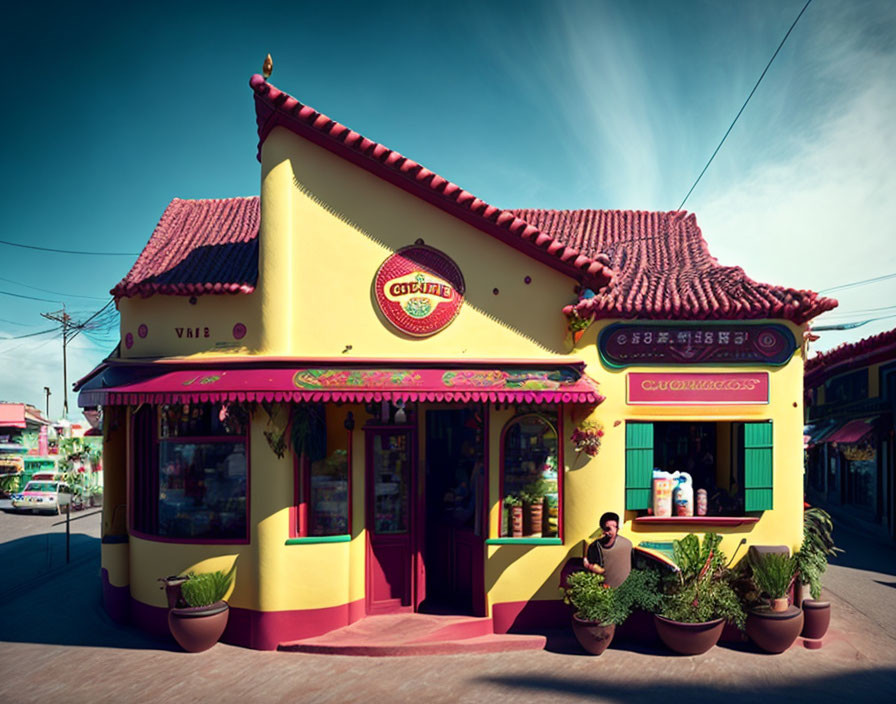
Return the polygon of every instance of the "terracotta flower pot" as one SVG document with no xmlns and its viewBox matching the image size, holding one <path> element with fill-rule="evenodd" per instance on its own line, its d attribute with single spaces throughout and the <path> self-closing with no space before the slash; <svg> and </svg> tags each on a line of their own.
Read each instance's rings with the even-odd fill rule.
<svg viewBox="0 0 896 704">
<path fill-rule="evenodd" d="M 529 534 L 535 536 L 541 536 L 543 527 L 543 501 L 536 503 L 528 504 L 529 530 Z"/>
<path fill-rule="evenodd" d="M 811 639 L 821 639 L 827 632 L 830 622 L 831 615 L 830 602 L 805 599 L 802 604 L 804 620 L 803 626 L 800 636 Z"/>
<path fill-rule="evenodd" d="M 787 611 L 789 606 L 789 602 L 787 597 L 781 597 L 777 598 L 769 599 L 769 603 L 771 610 L 777 613 L 782 613 Z"/>
<path fill-rule="evenodd" d="M 512 538 L 523 537 L 523 511 L 522 506 L 513 506 L 511 511 Z"/>
<path fill-rule="evenodd" d="M 572 616 L 572 627 L 574 635 L 584 650 L 589 653 L 595 655 L 600 655 L 610 644 L 613 638 L 615 631 L 615 625 L 602 625 L 596 622 L 588 621 L 580 618 L 576 615 Z"/>
<path fill-rule="evenodd" d="M 718 642 L 724 628 L 725 620 L 721 618 L 712 621 L 701 623 L 686 623 L 674 621 L 655 614 L 654 621 L 658 635 L 665 645 L 675 652 L 686 655 L 697 655 L 706 652 Z"/>
<path fill-rule="evenodd" d="M 227 624 L 229 613 L 229 606 L 224 600 L 208 606 L 180 608 L 171 609 L 168 614 L 168 623 L 171 634 L 186 652 L 200 652 L 211 648 L 219 639 L 223 633 Z"/>
<path fill-rule="evenodd" d="M 788 649 L 796 639 L 803 626 L 803 613 L 799 608 L 791 606 L 785 612 L 776 612 L 769 609 L 753 609 L 748 614 L 746 624 L 746 631 L 751 640 L 761 649 L 770 653 L 781 653 Z"/>
</svg>

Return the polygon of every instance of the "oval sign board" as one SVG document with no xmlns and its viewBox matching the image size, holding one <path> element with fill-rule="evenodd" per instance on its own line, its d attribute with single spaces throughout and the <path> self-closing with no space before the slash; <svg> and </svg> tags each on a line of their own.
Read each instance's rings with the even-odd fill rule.
<svg viewBox="0 0 896 704">
<path fill-rule="evenodd" d="M 431 247 L 423 245 L 413 245 L 399 250 L 385 260 L 377 272 L 374 283 L 376 301 L 385 318 L 399 330 L 409 335 L 421 337 L 429 336 L 447 327 L 459 313 L 464 298 L 465 284 L 460 269 L 447 255 Z"/>
</svg>

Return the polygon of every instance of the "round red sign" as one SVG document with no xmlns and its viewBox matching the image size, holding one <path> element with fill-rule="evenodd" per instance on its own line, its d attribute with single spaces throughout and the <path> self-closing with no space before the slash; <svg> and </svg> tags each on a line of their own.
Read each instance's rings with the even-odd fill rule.
<svg viewBox="0 0 896 704">
<path fill-rule="evenodd" d="M 431 335 L 441 330 L 451 323 L 460 311 L 465 290 L 465 283 L 459 268 L 447 255 L 431 247 L 423 245 L 413 245 L 399 250 L 385 260 L 377 272 L 374 283 L 376 301 L 383 314 L 390 323 L 406 334 L 422 337 Z"/>
</svg>

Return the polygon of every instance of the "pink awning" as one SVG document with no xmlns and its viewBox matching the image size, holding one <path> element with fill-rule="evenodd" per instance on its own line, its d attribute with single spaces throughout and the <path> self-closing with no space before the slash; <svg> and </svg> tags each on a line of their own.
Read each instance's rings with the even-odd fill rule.
<svg viewBox="0 0 896 704">
<path fill-rule="evenodd" d="M 26 428 L 25 411 L 25 405 L 16 403 L 0 403 L 0 427 Z"/>
<path fill-rule="evenodd" d="M 595 381 L 583 373 L 581 364 L 546 368 L 358 368 L 329 367 L 311 368 L 182 369 L 120 383 L 104 388 L 100 379 L 97 384 L 85 383 L 78 399 L 81 406 L 151 403 L 236 401 L 315 402 L 429 401 L 434 402 L 471 401 L 598 404 L 604 399 Z"/>
<path fill-rule="evenodd" d="M 824 442 L 833 443 L 858 443 L 865 439 L 873 430 L 873 418 L 850 421 L 834 432 L 824 438 Z"/>
</svg>

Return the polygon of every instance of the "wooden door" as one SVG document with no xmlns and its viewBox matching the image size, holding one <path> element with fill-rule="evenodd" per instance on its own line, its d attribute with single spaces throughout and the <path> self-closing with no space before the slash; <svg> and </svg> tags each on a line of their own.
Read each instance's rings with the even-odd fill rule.
<svg viewBox="0 0 896 704">
<path fill-rule="evenodd" d="M 368 429 L 366 458 L 367 476 L 366 480 L 368 549 L 367 572 L 367 613 L 386 613 L 412 610 L 412 567 L 413 559 L 412 508 L 414 464 L 415 459 L 413 430 L 408 429 Z"/>
</svg>

